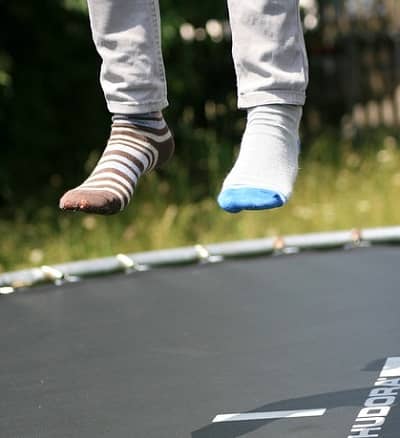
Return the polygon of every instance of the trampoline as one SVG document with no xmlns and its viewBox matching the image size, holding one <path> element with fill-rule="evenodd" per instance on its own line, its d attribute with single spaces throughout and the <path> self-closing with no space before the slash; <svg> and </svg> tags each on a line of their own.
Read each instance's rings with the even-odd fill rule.
<svg viewBox="0 0 400 438">
<path fill-rule="evenodd" d="M 127 256 L 119 255 L 115 260 L 128 272 L 77 281 L 84 262 L 0 276 L 0 352 L 0 434 L 2 438 L 127 437 L 144 438 L 322 438 L 373 437 L 398 438 L 400 431 L 400 274 L 400 228 L 296 237 L 190 248 L 175 251 Z M 116 265 L 108 259 L 84 267 L 89 274 L 98 273 L 100 263 L 103 271 L 116 272 Z M 46 281 L 54 282 L 27 289 L 26 284 Z"/>
</svg>

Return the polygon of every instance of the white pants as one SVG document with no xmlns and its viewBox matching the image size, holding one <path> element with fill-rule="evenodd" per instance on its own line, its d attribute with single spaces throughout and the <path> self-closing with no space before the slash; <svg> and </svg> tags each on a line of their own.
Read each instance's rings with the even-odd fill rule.
<svg viewBox="0 0 400 438">
<path fill-rule="evenodd" d="M 233 42 L 233 56 L 237 78 L 238 90 L 238 108 L 247 108 L 260 105 L 280 103 L 298 105 L 304 105 L 308 76 L 308 65 L 299 14 L 299 0 L 228 0 L 229 11 Z M 134 114 L 161 110 L 168 106 L 165 76 L 161 47 L 160 28 L 160 17 L 158 0 L 88 0 L 90 17 L 94 41 L 102 60 L 101 82 L 110 112 L 124 114 Z"/>
</svg>

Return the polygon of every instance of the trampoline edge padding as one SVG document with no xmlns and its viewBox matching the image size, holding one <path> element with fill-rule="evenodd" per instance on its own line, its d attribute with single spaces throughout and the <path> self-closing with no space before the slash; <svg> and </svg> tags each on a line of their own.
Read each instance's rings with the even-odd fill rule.
<svg viewBox="0 0 400 438">
<path fill-rule="evenodd" d="M 400 242 L 400 226 L 359 230 L 355 229 L 352 230 L 294 235 L 283 237 L 269 238 L 202 245 L 129 254 L 119 254 L 115 256 L 97 259 L 78 261 L 5 273 L 0 275 L 0 294 L 12 294 L 15 290 L 45 283 L 56 283 L 77 281 L 82 278 L 104 275 L 127 271 L 141 271 L 157 267 L 191 264 L 205 262 L 212 263 L 231 258 L 243 257 L 262 256 L 279 253 L 290 253 L 307 250 L 321 250 L 382 244 L 396 244 Z"/>
</svg>

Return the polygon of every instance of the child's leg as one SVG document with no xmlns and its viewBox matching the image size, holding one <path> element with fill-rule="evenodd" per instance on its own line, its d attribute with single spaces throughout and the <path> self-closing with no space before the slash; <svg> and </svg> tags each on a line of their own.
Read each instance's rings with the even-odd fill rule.
<svg viewBox="0 0 400 438">
<path fill-rule="evenodd" d="M 99 162 L 87 180 L 78 187 L 66 193 L 60 201 L 60 207 L 65 210 L 78 210 L 92 213 L 109 214 L 115 213 L 123 209 L 131 199 L 137 182 L 141 175 L 166 161 L 173 152 L 173 142 L 171 134 L 160 112 L 167 106 L 165 75 L 161 51 L 160 26 L 158 0 L 88 0 L 93 38 L 97 49 L 102 59 L 101 82 L 109 110 L 113 115 L 113 122 L 109 142 Z"/>
<path fill-rule="evenodd" d="M 246 2 L 241 0 L 228 0 L 233 40 L 233 53 L 238 85 L 238 106 L 248 110 L 248 119 L 238 158 L 233 168 L 225 180 L 218 200 L 221 207 L 230 212 L 237 212 L 245 209 L 252 210 L 265 209 L 278 207 L 286 203 L 291 194 L 298 169 L 298 128 L 301 116 L 301 108 L 305 100 L 305 92 L 308 80 L 308 69 L 306 53 L 299 15 L 299 0 L 254 0 Z"/>
</svg>

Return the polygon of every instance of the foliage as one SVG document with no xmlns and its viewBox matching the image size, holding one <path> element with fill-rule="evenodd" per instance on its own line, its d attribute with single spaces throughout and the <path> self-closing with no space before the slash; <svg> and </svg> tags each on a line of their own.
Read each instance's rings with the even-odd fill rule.
<svg viewBox="0 0 400 438">
<path fill-rule="evenodd" d="M 39 204 L 45 199 L 54 198 L 62 181 L 58 175 L 65 175 L 65 183 L 72 183 L 83 170 L 84 157 L 90 152 L 92 143 L 100 143 L 106 133 L 106 120 L 103 101 L 97 83 L 98 60 L 93 50 L 86 16 L 81 11 L 65 9 L 63 1 L 45 0 L 38 3 L 22 0 L 17 2 L 8 2 L 1 5 L 0 14 L 3 23 L 0 29 L 0 59 L 6 59 L 1 68 L 8 76 L 8 81 L 0 90 L 0 124 L 2 156 L 0 167 L 0 194 L 3 205 L 13 207 L 16 203 Z"/>
<path fill-rule="evenodd" d="M 2 150 L 0 165 L 0 209 L 3 220 L 1 233 L 8 233 L 9 220 L 13 220 L 23 242 L 27 237 L 41 246 L 37 239 L 50 235 L 56 245 L 70 233 L 70 245 L 76 245 L 88 231 L 84 228 L 79 230 L 80 219 L 57 218 L 57 199 L 64 190 L 78 184 L 88 172 L 102 150 L 109 128 L 109 118 L 98 82 L 100 62 L 91 40 L 85 0 L 19 0 L 15 2 L 0 1 L 0 143 Z M 236 109 L 235 82 L 229 37 L 217 42 L 207 36 L 190 42 L 182 40 L 179 30 L 182 24 L 189 22 L 196 28 L 203 27 L 210 18 L 227 20 L 226 2 L 203 1 L 195 4 L 186 0 L 162 0 L 161 4 L 163 21 L 162 28 L 164 55 L 167 69 L 170 107 L 165 115 L 176 135 L 177 154 L 166 171 L 151 177 L 142 190 L 141 201 L 155 199 L 155 209 L 148 207 L 148 215 L 133 207 L 120 218 L 122 226 L 131 227 L 128 217 L 147 224 L 151 215 L 157 219 L 163 210 L 162 224 L 182 223 L 182 234 L 174 233 L 176 241 L 165 241 L 152 229 L 146 233 L 154 233 L 154 239 L 136 239 L 134 249 L 184 243 L 203 235 L 199 230 L 210 226 L 216 216 L 219 232 L 226 237 L 239 237 L 235 230 L 253 226 L 252 220 L 225 225 L 230 221 L 214 211 L 210 199 L 214 196 L 236 153 L 244 123 L 244 114 Z M 334 146 L 342 143 L 339 127 L 346 100 L 337 84 L 336 77 L 327 76 L 325 67 L 330 65 L 332 50 L 325 55 L 321 29 L 307 33 L 307 42 L 312 54 L 311 66 L 313 81 L 305 119 L 317 111 L 322 121 L 317 130 L 312 132 L 303 126 L 303 151 L 306 157 L 305 166 L 319 176 L 325 174 L 321 162 L 327 167 L 326 174 L 334 176 L 334 172 L 343 162 L 343 148 Z M 353 136 L 347 149 L 362 155 L 380 147 L 380 136 L 372 140 L 369 131 Z M 96 220 L 101 230 L 111 235 L 102 249 L 89 239 L 86 245 L 103 254 L 111 249 L 111 240 L 125 236 L 114 220 L 107 222 Z M 56 258 L 94 255 L 89 249 L 80 254 L 78 245 L 68 250 L 64 247 L 57 252 L 48 251 Z M 338 39 L 335 46 L 339 59 L 343 58 L 347 42 Z M 13 251 L 9 238 L 3 240 L 4 251 Z M 320 88 L 327 78 L 336 86 Z M 205 222 L 199 225 L 193 207 Z M 174 206 L 182 206 L 182 210 L 174 216 Z M 141 236 L 143 231 L 135 231 L 135 236 Z M 135 230 L 141 230 L 141 225 L 134 225 Z M 225 226 L 233 228 L 225 233 Z"/>
</svg>

